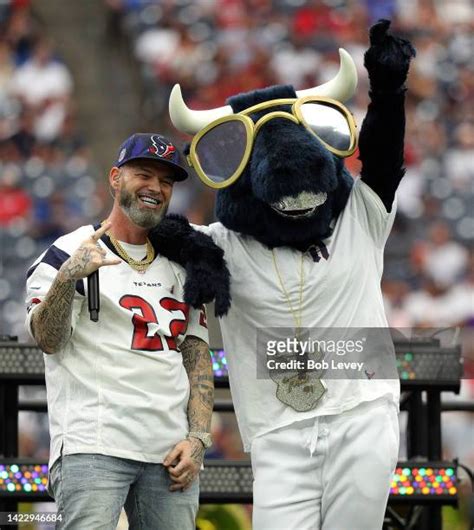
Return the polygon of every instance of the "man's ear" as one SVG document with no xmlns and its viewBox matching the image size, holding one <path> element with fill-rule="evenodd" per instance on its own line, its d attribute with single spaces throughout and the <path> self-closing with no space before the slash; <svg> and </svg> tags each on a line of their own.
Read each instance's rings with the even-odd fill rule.
<svg viewBox="0 0 474 530">
<path fill-rule="evenodd" d="M 117 189 L 118 189 L 120 178 L 120 169 L 117 167 L 112 167 L 109 173 L 109 183 L 112 189 L 116 190 Z"/>
</svg>

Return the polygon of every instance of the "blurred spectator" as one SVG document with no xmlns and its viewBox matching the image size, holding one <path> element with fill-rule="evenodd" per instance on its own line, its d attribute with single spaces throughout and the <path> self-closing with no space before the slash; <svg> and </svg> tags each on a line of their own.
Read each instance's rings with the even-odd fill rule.
<svg viewBox="0 0 474 530">
<path fill-rule="evenodd" d="M 296 88 L 301 88 L 314 85 L 316 76 L 319 70 L 321 59 L 321 55 L 313 49 L 305 46 L 302 40 L 296 35 L 292 35 L 288 44 L 281 46 L 271 58 L 271 65 L 276 73 L 278 84 L 293 84 Z"/>
<path fill-rule="evenodd" d="M 469 191 L 469 185 L 474 182 L 474 166 L 473 162 L 474 156 L 474 122 L 465 121 L 460 123 L 455 128 L 453 132 L 454 144 L 447 152 L 445 158 L 444 167 L 447 177 L 451 179 L 455 188 L 457 188 Z"/>
<path fill-rule="evenodd" d="M 441 286 L 430 279 L 426 279 L 422 284 L 420 289 L 412 291 L 408 294 L 405 300 L 404 307 L 407 317 L 407 321 L 410 326 L 435 327 L 464 325 L 468 324 L 474 314 L 473 307 L 473 300 L 474 292 L 472 284 L 466 286 L 462 290 L 458 287 L 452 289 Z"/>
<path fill-rule="evenodd" d="M 173 54 L 178 44 L 179 38 L 178 32 L 172 28 L 163 27 L 146 30 L 137 39 L 135 47 L 135 53 L 140 60 L 154 65 L 156 71 L 159 75 L 162 69 L 172 62 Z"/>
<path fill-rule="evenodd" d="M 467 249 L 457 242 L 452 240 L 452 235 L 447 224 L 443 222 L 437 222 L 431 226 L 428 234 L 428 238 L 423 259 L 423 270 L 434 282 L 440 286 L 450 286 L 460 279 L 462 275 L 465 271 L 468 259 L 468 253 Z"/>
<path fill-rule="evenodd" d="M 16 72 L 12 81 L 12 90 L 24 106 L 35 113 L 35 135 L 42 140 L 52 140 L 57 137 L 63 123 L 72 89 L 72 80 L 68 70 L 65 66 L 54 58 L 51 43 L 44 38 L 40 38 L 36 43 L 31 58 L 24 63 Z"/>
<path fill-rule="evenodd" d="M 12 222 L 20 218 L 25 219 L 30 215 L 32 202 L 28 194 L 23 190 L 19 184 L 19 177 L 18 172 L 14 166 L 10 166 L 4 168 L 0 175 L 0 226 L 4 227 L 8 225 Z"/>
</svg>

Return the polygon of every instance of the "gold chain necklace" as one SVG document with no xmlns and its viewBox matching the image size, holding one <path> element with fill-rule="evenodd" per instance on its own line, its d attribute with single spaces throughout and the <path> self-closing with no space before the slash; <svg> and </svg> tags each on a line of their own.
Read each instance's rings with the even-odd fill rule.
<svg viewBox="0 0 474 530">
<path fill-rule="evenodd" d="M 283 403 L 290 406 L 297 411 L 308 411 L 314 409 L 316 405 L 326 391 L 324 383 L 320 380 L 320 376 L 307 368 L 297 369 L 297 375 L 289 374 L 277 382 L 277 388 L 276 397 Z M 305 253 L 301 253 L 300 272 L 299 299 L 298 310 L 294 309 L 289 293 L 285 287 L 283 281 L 276 259 L 275 251 L 272 248 L 273 263 L 280 285 L 281 290 L 285 297 L 296 326 L 295 333 L 297 344 L 300 343 L 302 324 L 302 309 L 304 278 L 304 259 Z M 304 353 L 301 349 L 301 343 L 298 349 L 304 357 L 299 357 L 300 360 L 309 358 L 308 352 Z"/>
<path fill-rule="evenodd" d="M 300 273 L 299 298 L 298 308 L 295 310 L 289 294 L 285 286 L 278 266 L 274 249 L 272 249 L 272 254 L 274 267 L 278 278 L 281 290 L 285 297 L 289 308 L 294 320 L 296 329 L 295 328 L 295 333 L 298 339 L 302 326 L 302 304 L 303 298 L 304 276 L 304 254 L 301 252 Z"/>
<path fill-rule="evenodd" d="M 109 232 L 106 232 L 112 244 L 120 257 L 130 265 L 134 269 L 143 274 L 151 263 L 155 260 L 155 250 L 147 236 L 146 240 L 146 247 L 147 245 L 146 257 L 142 260 L 136 260 L 131 257 L 125 250 L 116 238 Z"/>
</svg>

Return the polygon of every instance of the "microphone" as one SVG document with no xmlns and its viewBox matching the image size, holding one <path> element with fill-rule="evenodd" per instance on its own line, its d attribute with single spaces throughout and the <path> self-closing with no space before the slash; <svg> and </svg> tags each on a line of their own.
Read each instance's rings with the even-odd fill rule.
<svg viewBox="0 0 474 530">
<path fill-rule="evenodd" d="M 88 307 L 90 315 L 90 321 L 97 322 L 99 318 L 100 305 L 99 286 L 99 273 L 98 269 L 87 277 L 88 295 Z"/>
</svg>

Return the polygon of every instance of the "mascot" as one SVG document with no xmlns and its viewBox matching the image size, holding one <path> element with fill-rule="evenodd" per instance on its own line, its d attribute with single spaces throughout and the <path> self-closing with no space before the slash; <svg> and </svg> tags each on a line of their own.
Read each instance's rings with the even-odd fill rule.
<svg viewBox="0 0 474 530">
<path fill-rule="evenodd" d="M 232 395 L 245 449 L 251 453 L 254 476 L 254 530 L 381 530 L 391 481 L 398 454 L 399 380 L 375 378 L 368 371 L 363 378 L 329 379 L 303 374 L 258 378 L 258 329 L 290 328 L 300 340 L 304 328 L 387 328 L 380 285 L 383 266 L 383 251 L 395 214 L 395 194 L 403 174 L 405 83 L 411 58 L 416 54 L 410 43 L 387 33 L 390 23 L 382 19 L 370 29 L 370 46 L 364 57 L 370 81 L 370 104 L 358 138 L 352 113 L 342 104 L 355 93 L 357 81 L 355 65 L 347 52 L 340 50 L 340 70 L 334 79 L 321 86 L 296 92 L 292 86 L 276 86 L 230 97 L 226 106 L 214 110 L 192 111 L 184 104 L 178 84 L 170 96 L 170 116 L 176 128 L 193 136 L 187 159 L 204 182 L 217 190 L 216 214 L 219 222 L 199 229 L 207 233 L 223 251 L 230 271 L 232 305 L 220 323 L 228 361 Z M 355 152 L 358 143 L 362 168 L 360 179 L 354 182 L 344 165 L 344 158 Z M 230 301 L 219 298 L 221 315 Z"/>
</svg>

